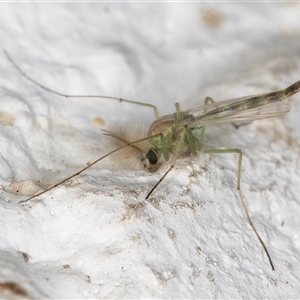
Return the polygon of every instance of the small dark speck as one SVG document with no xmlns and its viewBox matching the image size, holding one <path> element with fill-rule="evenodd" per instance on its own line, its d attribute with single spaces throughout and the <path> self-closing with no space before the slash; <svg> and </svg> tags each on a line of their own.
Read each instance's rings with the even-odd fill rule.
<svg viewBox="0 0 300 300">
<path fill-rule="evenodd" d="M 86 275 L 86 281 L 89 283 L 91 283 L 91 279 L 89 275 Z"/>
<path fill-rule="evenodd" d="M 70 267 L 70 265 L 66 264 L 62 266 L 64 267 L 62 268 L 69 269 Z"/>
<path fill-rule="evenodd" d="M 17 252 L 22 258 L 25 262 L 28 262 L 31 257 L 30 255 L 26 253 L 21 251 L 17 251 Z"/>
</svg>

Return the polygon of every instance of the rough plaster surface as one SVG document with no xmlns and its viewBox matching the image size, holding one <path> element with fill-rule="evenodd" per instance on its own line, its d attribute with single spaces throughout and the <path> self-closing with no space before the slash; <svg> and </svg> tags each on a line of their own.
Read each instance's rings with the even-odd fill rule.
<svg viewBox="0 0 300 300">
<path fill-rule="evenodd" d="M 0 296 L 7 299 L 72 298 L 298 298 L 300 293 L 300 236 L 300 211 L 299 130 L 300 94 L 286 101 L 293 107 L 288 114 L 280 118 L 258 121 L 237 129 L 228 124 L 207 128 L 207 147 L 237 147 L 243 150 L 242 188 L 252 219 L 268 248 L 276 269 L 272 272 L 266 256 L 247 222 L 236 191 L 237 155 L 203 155 L 179 159 L 176 166 L 146 202 L 145 196 L 167 168 L 167 163 L 156 173 L 123 169 L 117 157 L 103 161 L 80 176 L 39 197 L 24 207 L 18 203 L 40 188 L 45 188 L 72 174 L 107 151 L 99 126 L 105 124 L 103 128 L 116 121 L 124 122 L 134 119 L 146 128 L 154 121 L 152 109 L 105 99 L 65 99 L 34 86 L 16 71 L 1 51 L 0 56 L 1 83 L 0 88 L 0 186 Z M 183 109 L 203 104 L 205 96 L 212 96 L 216 101 L 283 88 L 300 79 L 299 24 L 300 3 L 23 3 L 0 3 L 0 34 L 1 48 L 6 49 L 25 71 L 42 83 L 56 90 L 71 94 L 95 94 L 115 96 L 156 104 L 162 115 L 175 112 L 174 102 L 179 102 Z"/>
</svg>

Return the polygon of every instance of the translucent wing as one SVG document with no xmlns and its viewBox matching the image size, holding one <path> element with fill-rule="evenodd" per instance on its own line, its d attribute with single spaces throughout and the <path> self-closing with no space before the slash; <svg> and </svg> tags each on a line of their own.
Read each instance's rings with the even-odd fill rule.
<svg viewBox="0 0 300 300">
<path fill-rule="evenodd" d="M 253 96 L 249 96 L 233 99 L 218 102 L 193 108 L 186 111 L 186 112 L 194 117 L 191 127 L 199 127 L 222 123 L 233 122 L 250 122 L 254 120 L 269 118 L 285 114 L 290 110 L 290 105 L 279 101 L 289 98 L 280 92 L 276 93 L 265 94 Z"/>
</svg>

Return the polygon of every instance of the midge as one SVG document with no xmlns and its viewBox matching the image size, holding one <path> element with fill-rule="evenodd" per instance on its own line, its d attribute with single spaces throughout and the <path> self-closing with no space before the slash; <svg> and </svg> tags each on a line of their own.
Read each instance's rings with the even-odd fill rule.
<svg viewBox="0 0 300 300">
<path fill-rule="evenodd" d="M 42 85 L 27 75 L 12 59 L 6 51 L 5 54 L 8 59 L 21 74 L 33 83 L 46 90 L 57 95 L 70 98 L 77 98 L 81 97 L 94 98 L 106 98 L 153 108 L 156 118 L 150 127 L 146 137 L 141 136 L 133 139 L 131 135 L 127 133 L 125 128 L 121 126 L 103 133 L 112 139 L 112 143 L 117 147 L 105 155 L 99 158 L 81 170 L 56 184 L 20 202 L 25 203 L 34 198 L 41 195 L 62 184 L 80 174 L 101 160 L 117 152 L 122 152 L 122 157 L 129 160 L 127 161 L 138 160 L 149 170 L 156 170 L 158 161 L 162 158 L 166 161 L 171 161 L 168 169 L 147 194 L 146 198 L 147 200 L 157 187 L 174 167 L 178 157 L 184 154 L 191 154 L 195 155 L 199 152 L 206 153 L 217 154 L 234 153 L 238 154 L 237 177 L 237 187 L 242 205 L 249 223 L 261 244 L 267 256 L 272 269 L 275 270 L 274 265 L 267 249 L 263 241 L 257 231 L 251 219 L 241 192 L 241 177 L 242 155 L 242 150 L 237 148 L 223 149 L 205 149 L 204 144 L 206 126 L 215 124 L 228 123 L 248 122 L 256 120 L 269 118 L 285 114 L 290 110 L 290 106 L 286 103 L 281 102 L 300 91 L 300 80 L 285 89 L 269 93 L 232 99 L 218 102 L 214 102 L 212 98 L 206 96 L 204 105 L 194 108 L 182 111 L 178 103 L 175 104 L 176 110 L 174 114 L 159 117 L 157 108 L 153 105 L 115 97 L 91 95 L 68 95 L 60 93 Z M 200 130 L 199 137 L 194 136 Z"/>
</svg>

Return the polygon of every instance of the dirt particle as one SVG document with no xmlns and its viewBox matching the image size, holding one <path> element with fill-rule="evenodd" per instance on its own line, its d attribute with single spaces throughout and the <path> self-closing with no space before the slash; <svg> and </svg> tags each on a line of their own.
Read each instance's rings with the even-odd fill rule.
<svg viewBox="0 0 300 300">
<path fill-rule="evenodd" d="M 26 253 L 21 251 L 17 251 L 17 252 L 22 258 L 25 262 L 28 262 L 31 257 L 30 255 Z"/>
<path fill-rule="evenodd" d="M 100 117 L 95 117 L 92 121 L 92 122 L 95 127 L 102 128 L 105 126 L 105 121 Z"/>
<path fill-rule="evenodd" d="M 64 269 L 69 269 L 70 267 L 70 265 L 66 264 L 64 265 L 63 266 Z"/>
<path fill-rule="evenodd" d="M 12 294 L 24 297 L 28 297 L 27 293 L 19 284 L 12 282 L 3 282 L 5 283 L 0 283 L 0 290 L 4 291 L 8 291 Z"/>
<path fill-rule="evenodd" d="M 207 9 L 202 9 L 200 14 L 202 20 L 208 27 L 216 29 L 221 27 L 224 21 L 224 18 L 217 10 L 213 9 L 209 9 L 205 8 Z"/>
<path fill-rule="evenodd" d="M 88 275 L 86 275 L 86 281 L 89 283 L 91 283 L 91 277 Z"/>
<path fill-rule="evenodd" d="M 19 195 L 30 196 L 41 190 L 41 185 L 38 183 L 32 180 L 23 180 L 25 181 L 13 182 L 5 189 L 8 191 L 8 192 Z"/>
<path fill-rule="evenodd" d="M 144 214 L 145 204 L 146 206 L 145 202 L 127 203 L 127 201 L 124 202 L 125 206 L 125 212 L 124 212 L 122 220 L 126 220 L 132 218 L 132 217 L 141 218 Z"/>
<path fill-rule="evenodd" d="M 210 270 L 207 274 L 206 278 L 207 276 L 207 278 L 210 282 L 214 282 L 214 276 L 212 272 Z"/>
<path fill-rule="evenodd" d="M 169 229 L 168 228 L 167 233 L 170 239 L 174 240 L 176 237 L 175 232 L 173 230 Z"/>
<path fill-rule="evenodd" d="M 0 112 L 0 124 L 6 126 L 13 126 L 15 122 L 16 118 L 15 115 L 8 112 Z"/>
</svg>

